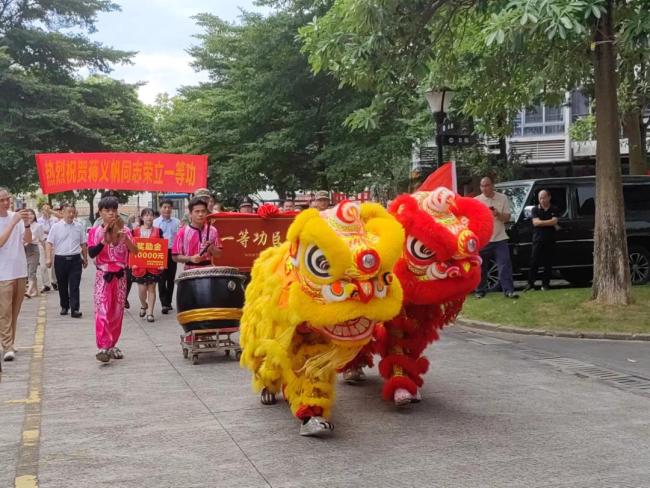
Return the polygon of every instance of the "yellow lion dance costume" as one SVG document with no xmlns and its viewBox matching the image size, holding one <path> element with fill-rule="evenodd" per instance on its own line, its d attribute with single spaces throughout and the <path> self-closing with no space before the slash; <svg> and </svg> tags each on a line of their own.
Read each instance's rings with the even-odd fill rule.
<svg viewBox="0 0 650 488">
<path fill-rule="evenodd" d="M 280 246 L 265 250 L 254 263 L 251 280 L 247 288 L 241 324 L 242 365 L 253 371 L 253 388 L 261 392 L 262 404 L 274 404 L 276 394 L 282 391 L 291 408 L 292 413 L 302 421 L 301 435 L 319 435 L 332 431 L 333 425 L 326 420 L 330 416 L 337 370 L 350 361 L 371 340 L 375 324 L 391 319 L 399 313 L 402 303 L 402 288 L 391 272 L 401 254 L 404 238 L 403 227 L 377 203 L 358 204 L 347 201 L 320 213 L 315 209 L 309 209 L 299 214 L 288 229 L 287 240 Z"/>
</svg>

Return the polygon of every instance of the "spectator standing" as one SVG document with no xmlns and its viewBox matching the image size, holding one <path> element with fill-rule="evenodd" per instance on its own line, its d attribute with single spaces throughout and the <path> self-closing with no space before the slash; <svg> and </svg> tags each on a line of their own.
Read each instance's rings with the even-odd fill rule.
<svg viewBox="0 0 650 488">
<path fill-rule="evenodd" d="M 40 251 L 39 261 L 41 278 L 43 285 L 41 293 L 49 292 L 53 287 L 56 291 L 58 287 L 54 270 L 47 267 L 46 261 L 47 257 L 47 246 L 46 242 L 51 228 L 58 220 L 53 214 L 50 205 L 46 203 L 41 206 L 41 214 L 37 221 L 41 225 L 43 233 L 43 239 Z"/>
<path fill-rule="evenodd" d="M 40 258 L 40 248 L 44 241 L 44 237 L 42 227 L 37 221 L 36 213 L 32 209 L 28 209 L 29 215 L 28 222 L 30 226 L 32 238 L 30 242 L 25 242 L 24 246 L 27 261 L 28 273 L 28 284 L 25 296 L 30 299 L 39 295 L 37 274 Z"/>
<path fill-rule="evenodd" d="M 160 203 L 160 216 L 154 220 L 153 225 L 161 230 L 163 238 L 168 240 L 168 249 L 167 268 L 162 272 L 159 282 L 159 296 L 162 308 L 162 313 L 166 314 L 173 309 L 172 302 L 175 278 L 177 270 L 177 264 L 172 257 L 172 249 L 175 240 L 180 228 L 180 220 L 172 216 L 173 202 L 170 200 L 162 200 Z"/>
<path fill-rule="evenodd" d="M 51 267 L 53 263 L 57 278 L 61 309 L 60 314 L 67 315 L 69 310 L 72 318 L 81 318 L 79 288 L 82 271 L 82 267 L 86 269 L 88 262 L 88 255 L 86 231 L 81 224 L 75 221 L 76 210 L 73 204 L 67 203 L 62 205 L 63 219 L 53 225 L 47 239 L 48 247 L 47 266 Z"/>
<path fill-rule="evenodd" d="M 96 359 L 101 362 L 108 362 L 112 359 L 123 359 L 123 352 L 116 346 L 121 334 L 124 311 L 123 305 L 126 298 L 126 275 L 125 270 L 128 266 L 128 257 L 130 252 L 137 254 L 138 250 L 133 242 L 131 232 L 124 224 L 118 213 L 118 201 L 116 197 L 108 196 L 101 199 L 98 206 L 104 224 L 100 227 L 94 227 L 89 231 L 88 240 L 90 257 L 95 259 L 96 273 L 94 294 L 96 339 L 97 348 Z"/>
<path fill-rule="evenodd" d="M 159 281 L 162 269 L 149 269 L 139 268 L 134 266 L 131 271 L 133 279 L 138 285 L 138 290 L 141 306 L 139 316 L 142 318 L 146 316 L 147 322 L 154 322 L 155 320 L 153 313 L 156 299 L 156 283 Z M 137 238 L 163 238 L 161 230 L 153 225 L 154 219 L 153 209 L 146 208 L 142 210 L 140 217 L 142 224 L 133 232 L 133 236 Z"/>
<path fill-rule="evenodd" d="M 246 197 L 242 200 L 242 201 L 239 206 L 239 212 L 242 213 L 255 213 L 252 200 L 250 198 Z"/>
<path fill-rule="evenodd" d="M 24 297 L 27 274 L 27 262 L 24 247 L 24 242 L 31 242 L 32 238 L 30 225 L 28 221 L 29 213 L 23 209 L 17 209 L 16 213 L 8 211 L 11 205 L 11 195 L 7 188 L 0 187 L 0 325 L 0 340 L 2 347 L 4 361 L 11 361 L 15 359 L 15 350 L 14 345 L 16 334 L 17 320 Z"/>
<path fill-rule="evenodd" d="M 480 181 L 481 194 L 474 198 L 485 204 L 491 211 L 493 216 L 493 233 L 489 244 L 480 251 L 482 262 L 481 281 L 476 292 L 476 298 L 483 298 L 487 291 L 487 277 L 490 261 L 495 260 L 498 268 L 498 280 L 505 297 L 515 299 L 520 298 L 514 291 L 514 285 L 512 275 L 512 267 L 508 243 L 508 236 L 505 229 L 505 223 L 510 221 L 510 207 L 508 198 L 504 195 L 495 191 L 493 180 L 487 176 Z"/>
<path fill-rule="evenodd" d="M 198 197 L 191 199 L 189 206 L 190 214 L 190 223 L 179 230 L 174 242 L 172 253 L 175 262 L 185 264 L 184 269 L 189 269 L 211 265 L 211 258 L 220 256 L 222 247 L 217 230 L 214 226 L 207 225 L 207 205 L 205 201 Z"/>
<path fill-rule="evenodd" d="M 555 248 L 556 230 L 560 213 L 559 209 L 551 204 L 551 196 L 549 191 L 545 190 L 541 190 L 538 194 L 538 198 L 539 204 L 532 209 L 532 218 L 533 232 L 532 249 L 528 283 L 524 290 L 527 291 L 534 289 L 540 263 L 544 268 L 544 273 L 542 279 L 542 285 L 541 289 L 544 291 L 550 289 L 550 282 Z"/>
<path fill-rule="evenodd" d="M 317 210 L 322 211 L 327 210 L 330 205 L 330 200 L 329 191 L 321 190 L 316 192 L 313 205 Z"/>
</svg>

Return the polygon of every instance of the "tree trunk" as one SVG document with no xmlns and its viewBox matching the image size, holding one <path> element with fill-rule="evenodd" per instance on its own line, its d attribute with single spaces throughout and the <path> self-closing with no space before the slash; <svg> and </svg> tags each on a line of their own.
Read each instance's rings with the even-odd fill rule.
<svg viewBox="0 0 650 488">
<path fill-rule="evenodd" d="M 614 4 L 613 0 L 607 0 L 606 11 L 598 21 L 595 31 L 594 67 L 596 114 L 596 201 L 594 243 L 594 275 L 592 291 L 592 297 L 597 303 L 609 305 L 628 305 L 631 299 L 631 287 L 625 227 L 619 142 L 616 59 L 614 46 L 615 38 L 612 26 Z"/>
<path fill-rule="evenodd" d="M 646 175 L 646 169 L 645 152 L 643 146 L 645 143 L 645 138 L 642 138 L 641 127 L 642 123 L 640 110 L 636 109 L 623 114 L 623 128 L 625 136 L 628 140 L 629 146 L 629 174 L 634 175 Z"/>
<path fill-rule="evenodd" d="M 89 220 L 91 224 L 94 224 L 95 220 L 94 201 L 95 194 L 86 194 L 86 199 L 89 205 Z"/>
</svg>

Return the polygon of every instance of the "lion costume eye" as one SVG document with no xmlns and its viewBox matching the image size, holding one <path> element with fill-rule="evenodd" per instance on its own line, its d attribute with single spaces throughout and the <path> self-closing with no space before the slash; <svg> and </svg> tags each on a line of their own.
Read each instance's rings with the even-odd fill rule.
<svg viewBox="0 0 650 488">
<path fill-rule="evenodd" d="M 435 252 L 426 247 L 423 243 L 414 237 L 410 235 L 407 240 L 406 246 L 408 251 L 411 256 L 420 261 L 430 261 L 435 256 Z"/>
<path fill-rule="evenodd" d="M 305 263 L 310 272 L 316 276 L 322 278 L 329 278 L 329 272 L 330 264 L 322 251 L 316 245 L 310 245 L 305 252 Z"/>
</svg>

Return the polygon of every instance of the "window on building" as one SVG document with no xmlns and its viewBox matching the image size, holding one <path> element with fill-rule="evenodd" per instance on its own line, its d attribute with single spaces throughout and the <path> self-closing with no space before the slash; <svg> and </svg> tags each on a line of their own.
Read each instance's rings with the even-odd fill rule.
<svg viewBox="0 0 650 488">
<path fill-rule="evenodd" d="M 625 185 L 623 189 L 624 199 L 624 203 L 626 211 L 650 211 L 650 184 L 639 184 L 637 185 Z"/>
<path fill-rule="evenodd" d="M 522 137 L 539 136 L 557 134 L 563 134 L 565 129 L 564 108 L 560 106 L 556 107 L 548 106 L 541 104 L 537 104 L 526 109 L 518 113 L 513 121 L 513 137 Z"/>
<path fill-rule="evenodd" d="M 593 185 L 589 185 L 585 186 L 577 186 L 577 193 L 578 207 L 577 212 L 579 216 L 593 216 L 595 213 L 595 189 Z"/>
</svg>

